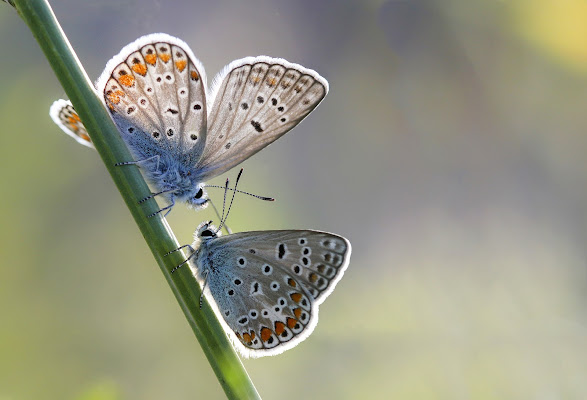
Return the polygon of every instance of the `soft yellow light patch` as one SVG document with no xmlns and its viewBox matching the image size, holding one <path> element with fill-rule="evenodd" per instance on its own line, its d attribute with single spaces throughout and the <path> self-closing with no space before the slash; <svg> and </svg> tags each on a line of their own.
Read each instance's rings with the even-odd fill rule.
<svg viewBox="0 0 587 400">
<path fill-rule="evenodd" d="M 569 67 L 587 73 L 587 0 L 520 0 L 507 3 L 512 8 L 514 28 L 521 36 L 535 46 Z"/>
</svg>

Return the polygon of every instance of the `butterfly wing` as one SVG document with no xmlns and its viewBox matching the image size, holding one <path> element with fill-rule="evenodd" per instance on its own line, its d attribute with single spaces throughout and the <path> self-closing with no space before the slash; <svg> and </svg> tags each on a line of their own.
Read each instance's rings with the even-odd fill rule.
<svg viewBox="0 0 587 400">
<path fill-rule="evenodd" d="M 295 346 L 310 335 L 318 321 L 318 307 L 332 291 L 348 266 L 352 247 L 346 238 L 329 233 L 309 230 L 284 230 L 277 231 L 242 232 L 210 240 L 201 250 L 197 262 L 199 268 L 208 270 L 207 284 L 218 308 L 219 312 L 242 346 L 237 346 L 243 355 L 253 357 L 278 354 Z"/>
<path fill-rule="evenodd" d="M 206 139 L 206 114 L 205 73 L 203 67 L 183 41 L 168 35 L 159 33 L 144 36 L 123 48 L 120 53 L 108 62 L 104 72 L 98 80 L 96 86 L 111 114 L 125 141 L 138 158 L 146 158 L 156 155 L 170 155 L 174 157 L 185 157 L 184 161 L 190 165 L 195 165 L 202 153 Z"/>
<path fill-rule="evenodd" d="M 328 82 L 316 72 L 283 59 L 258 56 L 234 61 L 223 69 L 214 80 L 208 102 L 210 110 L 208 118 L 208 135 L 205 149 L 197 169 L 203 180 L 219 175 L 240 163 L 282 136 L 302 121 L 322 100 L 328 92 Z"/>
<path fill-rule="evenodd" d="M 50 115 L 54 122 L 67 134 L 75 139 L 78 143 L 91 148 L 95 148 L 79 116 L 75 111 L 70 101 L 61 99 L 59 99 L 53 103 L 50 109 Z"/>
</svg>

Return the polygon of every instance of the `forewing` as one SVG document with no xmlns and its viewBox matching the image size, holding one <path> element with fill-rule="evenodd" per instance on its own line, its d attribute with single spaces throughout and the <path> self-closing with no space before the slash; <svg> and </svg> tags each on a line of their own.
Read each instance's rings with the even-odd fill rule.
<svg viewBox="0 0 587 400">
<path fill-rule="evenodd" d="M 315 71 L 279 58 L 259 56 L 234 61 L 223 69 L 214 80 L 208 104 L 210 111 L 208 119 L 208 135 L 204 153 L 198 164 L 198 170 L 204 180 L 223 173 L 256 153 L 286 133 L 302 121 L 322 100 L 328 92 L 328 82 Z"/>
<path fill-rule="evenodd" d="M 54 122 L 68 135 L 74 138 L 78 143 L 91 148 L 95 148 L 79 116 L 75 111 L 70 101 L 61 99 L 59 99 L 53 103 L 50 109 L 50 115 Z"/>
<path fill-rule="evenodd" d="M 348 266 L 351 249 L 350 244 L 345 238 L 325 232 L 288 230 L 278 231 L 244 232 L 214 239 L 205 253 L 200 255 L 199 263 L 209 267 L 208 286 L 220 312 L 242 346 L 243 355 L 255 357 L 277 354 L 295 346 L 311 334 L 318 320 L 318 306 L 332 291 Z"/>
<path fill-rule="evenodd" d="M 104 72 L 97 82 L 97 88 L 110 112 L 125 141 L 138 156 L 145 157 L 168 154 L 174 157 L 184 157 L 186 162 L 194 165 L 200 157 L 204 148 L 206 137 L 206 113 L 205 76 L 203 67 L 183 41 L 165 34 L 152 34 L 140 38 L 123 48 L 119 54 L 109 61 Z"/>
</svg>

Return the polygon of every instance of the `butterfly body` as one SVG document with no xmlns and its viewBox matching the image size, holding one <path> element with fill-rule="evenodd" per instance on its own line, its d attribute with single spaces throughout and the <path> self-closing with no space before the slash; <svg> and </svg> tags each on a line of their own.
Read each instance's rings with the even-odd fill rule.
<svg viewBox="0 0 587 400">
<path fill-rule="evenodd" d="M 227 330 L 241 353 L 246 356 L 255 357 L 278 354 L 297 345 L 311 334 L 318 321 L 318 307 L 332 291 L 348 266 L 351 250 L 350 243 L 343 237 L 325 232 L 309 230 L 289 230 L 244 232 L 221 236 L 207 223 L 203 223 L 196 232 L 194 246 L 197 250 L 195 275 L 201 281 L 205 281 L 218 312 L 228 326 Z"/>
<path fill-rule="evenodd" d="M 96 84 L 97 91 L 134 158 L 134 162 L 140 166 L 146 178 L 158 193 L 163 195 L 174 204 L 175 200 L 185 202 L 197 208 L 206 205 L 206 195 L 203 190 L 204 182 L 229 170 L 285 134 L 305 118 L 322 100 L 328 92 L 328 82 L 314 71 L 282 59 L 264 56 L 248 57 L 231 62 L 215 78 L 208 94 L 204 67 L 184 42 L 166 34 L 158 33 L 141 37 L 123 48 L 120 53 L 111 59 Z M 63 130 L 79 142 L 93 147 L 90 138 L 70 103 L 58 99 L 51 108 L 50 115 Z"/>
<path fill-rule="evenodd" d="M 140 164 L 146 179 L 156 187 L 168 201 L 174 202 L 175 201 L 184 202 L 195 208 L 202 207 L 206 202 L 205 192 L 203 188 L 204 183 L 197 178 L 197 169 L 184 163 L 178 162 L 175 158 L 167 156 L 151 157 Z"/>
</svg>

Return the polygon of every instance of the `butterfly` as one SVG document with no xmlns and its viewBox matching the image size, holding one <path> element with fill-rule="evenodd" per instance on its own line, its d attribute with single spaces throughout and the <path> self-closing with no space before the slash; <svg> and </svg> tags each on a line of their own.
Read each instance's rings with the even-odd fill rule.
<svg viewBox="0 0 587 400">
<path fill-rule="evenodd" d="M 259 357 L 276 355 L 296 346 L 310 335 L 318 322 L 318 307 L 333 290 L 349 265 L 351 250 L 351 243 L 342 236 L 315 230 L 275 230 L 242 232 L 221 236 L 220 229 L 214 227 L 209 221 L 201 223 L 194 234 L 195 243 L 179 248 L 189 247 L 192 253 L 184 263 L 191 259 L 195 259 L 195 275 L 209 291 L 212 300 L 211 304 L 216 313 L 222 317 L 224 328 L 235 347 L 245 357 Z"/>
<path fill-rule="evenodd" d="M 145 35 L 126 46 L 108 62 L 104 71 L 97 81 L 96 88 L 135 160 L 120 164 L 138 164 L 147 180 L 157 191 L 144 200 L 161 195 L 170 203 L 151 216 L 163 211 L 170 212 L 176 201 L 184 202 L 195 209 L 204 207 L 208 201 L 204 181 L 226 172 L 273 142 L 297 125 L 322 101 L 329 89 L 328 82 L 315 71 L 282 59 L 264 56 L 248 57 L 231 62 L 214 78 L 210 91 L 206 94 L 206 76 L 203 66 L 183 40 L 161 33 Z M 58 100 L 51 107 L 50 116 L 68 134 L 84 145 L 94 147 L 82 123 L 69 101 Z"/>
</svg>

